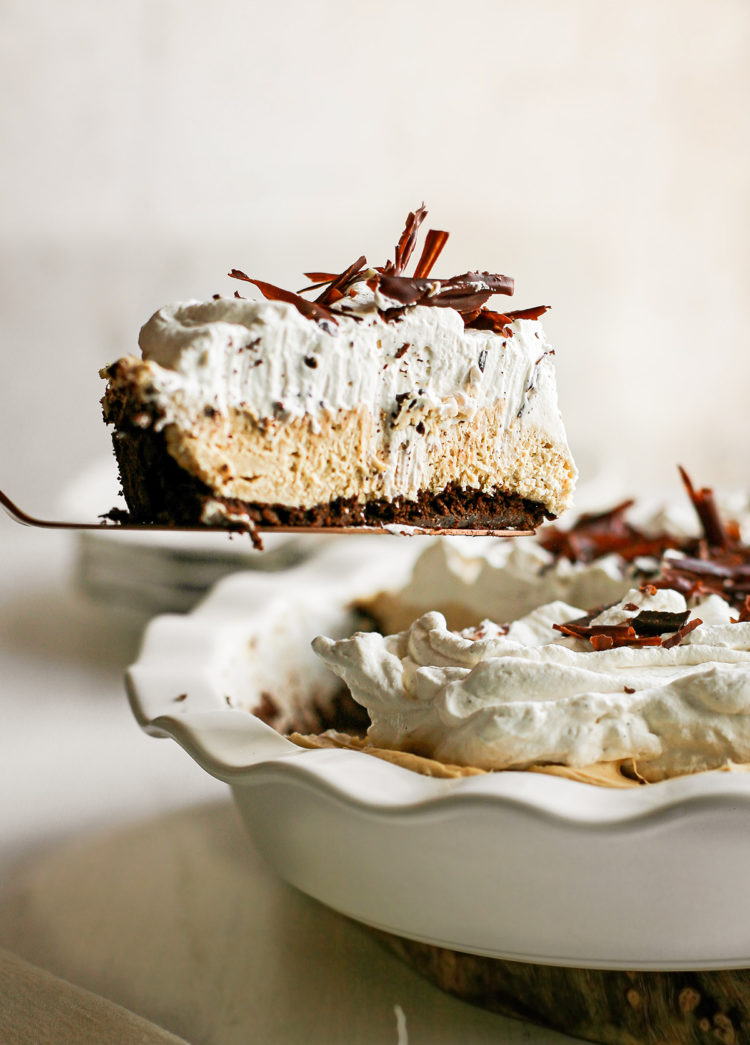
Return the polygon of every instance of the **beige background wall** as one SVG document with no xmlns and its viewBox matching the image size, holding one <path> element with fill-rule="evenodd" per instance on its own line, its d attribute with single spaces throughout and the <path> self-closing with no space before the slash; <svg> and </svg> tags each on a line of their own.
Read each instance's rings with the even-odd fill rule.
<svg viewBox="0 0 750 1045">
<path fill-rule="evenodd" d="M 750 486 L 747 445 L 750 398 L 750 4 L 745 0 L 633 0 L 625 5 L 592 0 L 475 0 L 470 4 L 406 0 L 255 3 L 248 0 L 1 1 L 0 16 L 0 484 L 42 512 L 82 466 L 110 450 L 99 412 L 99 367 L 134 347 L 140 324 L 163 302 L 231 289 L 224 275 L 232 265 L 296 288 L 303 268 L 341 269 L 363 250 L 374 262 L 387 256 L 407 210 L 426 199 L 434 224 L 453 233 L 440 269 L 488 268 L 516 276 L 517 307 L 549 302 L 548 332 L 556 345 L 562 405 L 574 451 L 588 476 L 601 460 L 612 465 L 624 485 L 675 490 L 674 461 L 686 463 L 699 481 Z"/>
</svg>

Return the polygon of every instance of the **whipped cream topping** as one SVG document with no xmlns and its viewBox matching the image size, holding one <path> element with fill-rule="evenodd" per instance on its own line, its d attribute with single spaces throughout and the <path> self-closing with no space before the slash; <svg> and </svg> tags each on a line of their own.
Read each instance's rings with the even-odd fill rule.
<svg viewBox="0 0 750 1045">
<path fill-rule="evenodd" d="M 558 405 L 552 351 L 539 320 L 517 319 L 512 325 L 513 337 L 503 337 L 491 331 L 466 329 L 461 315 L 452 308 L 416 306 L 403 309 L 396 320 L 385 320 L 377 307 L 387 305 L 361 284 L 337 314 L 337 324 L 323 324 L 304 318 L 293 305 L 282 302 L 221 298 L 206 302 L 189 302 L 161 308 L 140 330 L 142 357 L 152 365 L 150 395 L 163 411 L 162 426 L 174 421 L 188 428 L 195 413 L 209 408 L 223 414 L 236 407 L 260 421 L 311 418 L 315 424 L 338 412 L 366 408 L 372 415 L 376 429 L 387 432 L 387 459 L 382 462 L 384 495 L 390 497 L 427 488 L 427 446 L 437 435 L 420 428 L 419 417 L 439 418 L 441 424 L 457 425 L 502 404 L 502 422 L 490 437 L 496 441 L 500 475 L 507 464 L 515 492 L 544 504 L 555 515 L 567 506 L 575 478 Z M 529 466 L 521 475 L 511 475 L 515 449 L 529 432 L 539 446 L 557 448 L 564 464 L 555 471 Z"/>
<path fill-rule="evenodd" d="M 463 627 L 486 618 L 498 621 L 513 621 L 547 602 L 561 600 L 575 605 L 594 606 L 617 601 L 635 582 L 637 568 L 644 567 L 654 573 L 658 567 L 657 561 L 626 563 L 619 555 L 611 554 L 590 563 L 571 563 L 568 559 L 555 557 L 532 538 L 512 541 L 467 537 L 463 538 L 437 538 L 416 558 L 410 581 L 396 592 L 384 593 L 373 602 L 373 612 L 386 630 L 399 630 L 428 610 L 440 610 L 454 627 Z"/>
<path fill-rule="evenodd" d="M 659 574 L 660 558 L 642 555 L 631 561 L 614 552 L 587 562 L 574 562 L 551 553 L 538 542 L 543 530 L 534 538 L 509 541 L 489 538 L 455 537 L 434 539 L 416 556 L 410 580 L 397 590 L 382 592 L 370 605 L 384 631 L 400 631 L 423 613 L 439 609 L 452 628 L 466 627 L 486 618 L 496 621 L 512 621 L 549 602 L 560 600 L 576 606 L 592 607 L 616 602 L 631 588 Z M 671 533 L 676 540 L 699 537 L 700 527 L 692 504 L 680 501 L 673 504 L 635 506 L 627 515 L 645 534 Z M 744 542 L 750 541 L 750 497 L 737 491 L 718 494 L 716 498 L 722 517 L 737 521 Z"/>
<path fill-rule="evenodd" d="M 368 709 L 372 722 L 367 738 L 377 746 L 411 751 L 446 762 L 492 769 L 520 769 L 539 762 L 579 767 L 602 761 L 634 760 L 639 775 L 651 781 L 750 760 L 750 623 L 732 623 L 733 610 L 718 596 L 713 595 L 691 607 L 692 615 L 704 621 L 676 646 L 593 650 L 588 642 L 564 636 L 552 626 L 584 615 L 584 610 L 557 600 L 540 607 L 507 626 L 485 621 L 477 628 L 451 632 L 440 613 L 426 613 L 403 632 L 385 637 L 377 633 L 360 633 L 337 642 L 320 636 L 313 643 L 314 650 L 347 685 L 357 701 Z M 633 588 L 594 623 L 625 623 L 641 611 L 685 612 L 685 597 L 669 588 L 652 594 Z"/>
</svg>

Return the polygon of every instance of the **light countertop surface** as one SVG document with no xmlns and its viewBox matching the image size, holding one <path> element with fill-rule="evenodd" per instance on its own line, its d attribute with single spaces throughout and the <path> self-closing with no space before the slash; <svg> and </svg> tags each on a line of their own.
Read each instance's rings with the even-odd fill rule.
<svg viewBox="0 0 750 1045">
<path fill-rule="evenodd" d="M 114 605 L 93 601 L 74 590 L 71 578 L 75 545 L 71 536 L 26 530 L 0 519 L 0 687 L 3 727 L 0 733 L 0 947 L 191 1042 L 221 1045 L 236 1043 L 410 1045 L 567 1042 L 574 1040 L 479 1010 L 443 994 L 393 957 L 364 929 L 288 887 L 266 867 L 242 828 L 226 786 L 204 774 L 174 743 L 141 734 L 129 711 L 122 684 L 123 670 L 135 656 L 143 621 Z"/>
</svg>

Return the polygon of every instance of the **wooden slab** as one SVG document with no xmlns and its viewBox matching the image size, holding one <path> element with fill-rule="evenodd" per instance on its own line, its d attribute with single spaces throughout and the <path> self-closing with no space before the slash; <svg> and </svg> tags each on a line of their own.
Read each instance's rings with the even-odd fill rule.
<svg viewBox="0 0 750 1045">
<path fill-rule="evenodd" d="M 587 970 L 526 964 L 470 955 L 377 932 L 383 943 L 419 973 L 448 993 L 486 1009 L 605 1045 L 744 1045 L 750 1041 L 750 970 L 691 972 L 655 972 Z"/>
</svg>

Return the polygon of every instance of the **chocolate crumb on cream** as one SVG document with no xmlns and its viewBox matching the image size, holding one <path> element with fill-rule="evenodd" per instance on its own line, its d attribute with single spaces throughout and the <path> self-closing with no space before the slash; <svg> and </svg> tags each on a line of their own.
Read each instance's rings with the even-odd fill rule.
<svg viewBox="0 0 750 1045">
<path fill-rule="evenodd" d="M 233 268 L 229 275 L 255 287 L 265 300 L 253 301 L 239 295 L 163 307 L 144 325 L 140 337 L 142 358 L 126 357 L 101 372 L 109 383 L 103 402 L 105 419 L 114 427 L 114 445 L 131 520 L 139 522 L 204 523 L 251 529 L 260 521 L 378 525 L 382 523 L 438 528 L 532 528 L 560 514 L 570 502 L 576 476 L 558 406 L 552 354 L 539 321 L 547 306 L 499 313 L 485 307 L 492 296 L 513 294 L 511 277 L 477 270 L 442 279 L 431 275 L 449 234 L 430 229 L 413 275 L 406 275 L 426 213 L 424 205 L 410 214 L 391 261 L 372 269 L 363 254 L 340 272 L 307 272 L 312 285 L 294 293 Z"/>
</svg>

